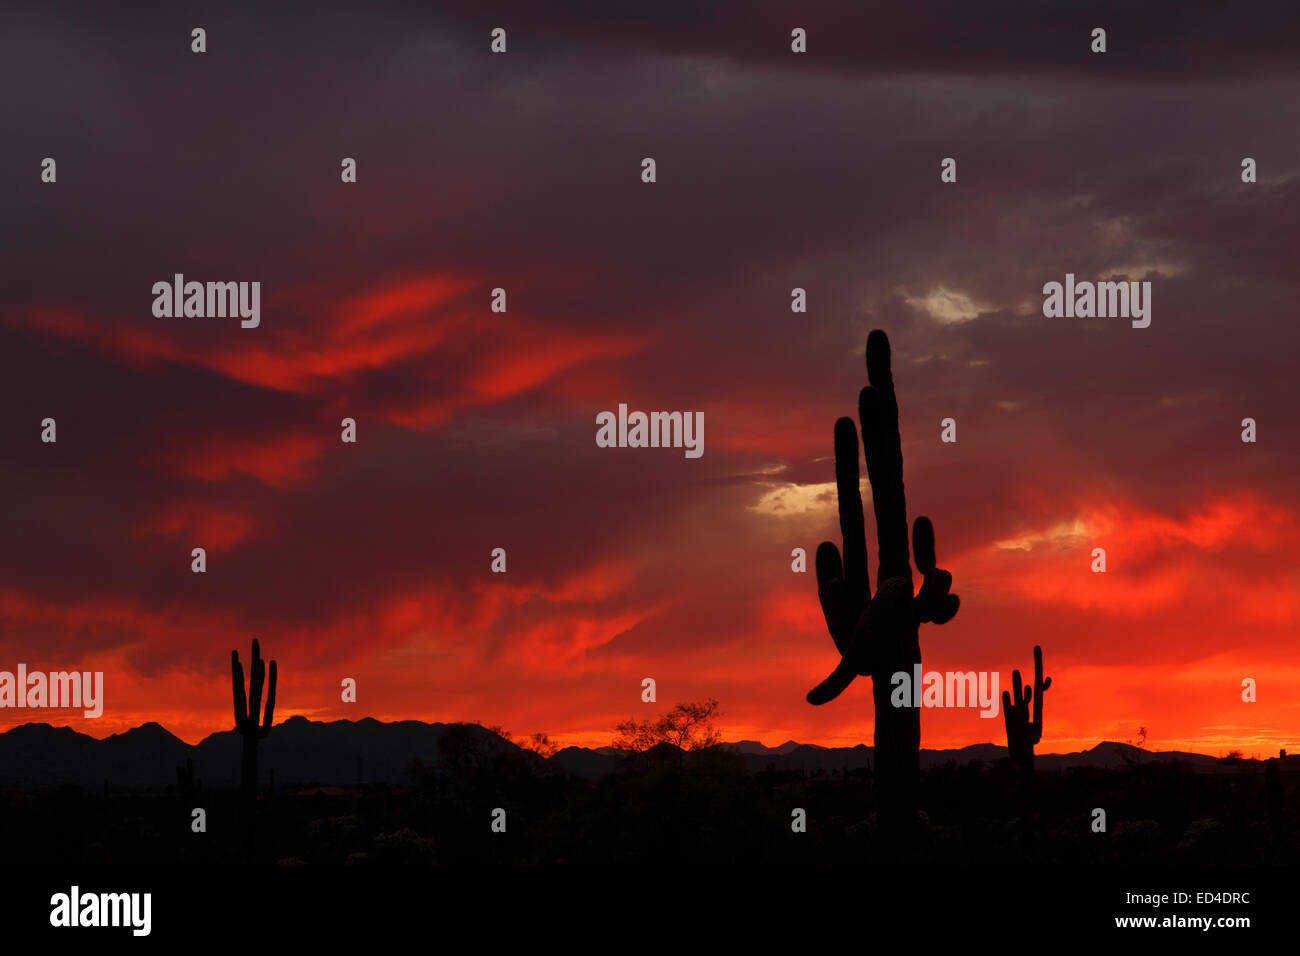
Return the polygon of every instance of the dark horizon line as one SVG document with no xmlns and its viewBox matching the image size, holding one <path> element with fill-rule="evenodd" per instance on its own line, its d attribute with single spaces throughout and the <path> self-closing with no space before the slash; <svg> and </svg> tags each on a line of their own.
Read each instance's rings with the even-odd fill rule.
<svg viewBox="0 0 1300 956">
<path fill-rule="evenodd" d="M 238 732 L 234 727 L 210 732 L 195 743 L 189 743 L 171 731 L 159 721 L 149 720 L 123 731 L 98 738 L 67 725 L 56 725 L 46 721 L 30 721 L 0 730 L 0 737 L 26 727 L 44 727 L 54 730 L 67 730 L 84 737 L 101 742 L 140 730 L 153 724 L 187 747 L 197 747 L 213 736 Z M 417 723 L 426 726 L 464 724 L 477 726 L 522 750 L 532 750 L 512 739 L 502 737 L 486 725 L 473 720 L 447 721 L 430 721 L 413 718 L 386 721 L 372 716 L 357 718 L 337 718 L 330 720 L 317 720 L 296 713 L 273 725 L 273 729 L 295 720 L 321 725 L 342 723 L 357 724 L 367 721 L 386 726 L 403 723 Z M 1149 749 L 1127 741 L 1101 739 L 1091 748 L 1076 751 L 1043 753 L 1036 756 L 1067 756 L 1089 752 L 1107 744 L 1129 747 L 1149 754 L 1185 754 L 1212 759 L 1222 759 L 1234 752 L 1241 754 L 1241 760 L 1270 760 L 1276 757 L 1246 756 L 1241 748 L 1231 747 L 1225 755 L 1206 754 L 1195 751 Z M 823 750 L 853 750 L 860 747 L 874 751 L 873 746 L 865 743 L 843 746 L 828 746 L 820 744 L 799 742 L 791 738 L 773 748 L 756 740 L 722 741 L 718 746 L 737 747 L 743 743 L 751 743 L 772 751 L 791 743 L 798 747 L 812 747 Z M 1006 751 L 1006 745 L 988 741 L 965 744 L 959 747 L 920 748 L 921 752 L 938 753 L 958 752 L 974 747 L 990 746 Z M 607 745 L 599 747 L 584 747 L 570 745 L 559 747 L 558 752 L 571 749 L 591 751 L 614 749 Z M 1285 748 L 1280 748 L 1280 754 L 1285 755 Z"/>
</svg>

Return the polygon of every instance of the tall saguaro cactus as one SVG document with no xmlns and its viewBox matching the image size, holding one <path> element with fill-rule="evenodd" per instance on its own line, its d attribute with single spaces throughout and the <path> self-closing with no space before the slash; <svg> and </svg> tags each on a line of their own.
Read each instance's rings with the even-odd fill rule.
<svg viewBox="0 0 1300 956">
<path fill-rule="evenodd" d="M 1004 690 L 1001 696 L 1010 758 L 1027 780 L 1032 779 L 1034 757 L 1033 748 L 1041 740 L 1043 720 L 1042 711 L 1045 693 L 1051 686 L 1051 677 L 1043 677 L 1043 662 L 1041 646 L 1034 646 L 1034 683 L 1032 688 L 1026 685 L 1022 690 L 1020 670 L 1013 670 L 1012 681 L 1013 695 Z M 1030 705 L 1032 701 L 1032 721 L 1030 717 Z"/>
<path fill-rule="evenodd" d="M 256 800 L 256 771 L 258 742 L 270 733 L 272 725 L 277 679 L 277 666 L 275 660 L 271 661 L 264 716 L 259 726 L 259 717 L 263 688 L 266 681 L 265 663 L 261 657 L 258 639 L 253 639 L 251 667 L 247 696 L 244 687 L 244 673 L 236 650 L 232 650 L 232 676 L 234 703 L 235 729 L 242 735 L 241 794 L 247 805 Z"/>
<path fill-rule="evenodd" d="M 858 435 L 851 417 L 837 419 L 834 431 L 837 491 L 843 553 L 831 542 L 821 543 L 816 554 L 818 593 L 827 626 L 842 659 L 829 677 L 806 695 L 810 704 L 823 705 L 841 694 L 858 675 L 872 676 L 875 719 L 875 777 L 880 798 L 879 821 L 887 841 L 904 847 L 916 818 L 916 784 L 919 776 L 920 717 L 918 708 L 892 706 L 893 675 L 902 671 L 910 676 L 920 660 L 919 624 L 929 622 L 944 624 L 958 612 L 959 598 L 950 592 L 952 580 L 948 571 L 937 568 L 933 528 L 928 518 L 918 516 L 911 532 L 916 565 L 923 578 L 920 590 L 914 593 L 908 543 L 898 406 L 892 378 L 890 344 L 883 330 L 873 330 L 865 343 L 868 385 L 861 390 L 858 403 L 863 445 L 876 522 L 879 563 L 875 596 L 871 595 L 863 505 L 859 488 Z"/>
</svg>

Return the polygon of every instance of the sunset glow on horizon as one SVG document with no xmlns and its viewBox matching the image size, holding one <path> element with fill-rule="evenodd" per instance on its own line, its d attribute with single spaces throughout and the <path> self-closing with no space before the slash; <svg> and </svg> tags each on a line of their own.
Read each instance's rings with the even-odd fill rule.
<svg viewBox="0 0 1300 956">
<path fill-rule="evenodd" d="M 16 236 L 0 286 L 0 469 L 6 547 L 0 553 L 0 669 L 104 671 L 104 713 L 0 708 L 0 729 L 42 721 L 102 738 L 154 720 L 189 743 L 233 727 L 229 655 L 255 638 L 279 669 L 276 719 L 476 721 L 574 746 L 609 746 L 617 723 L 715 697 L 723 740 L 872 745 L 871 679 L 818 708 L 804 697 L 839 661 L 819 606 L 812 558 L 820 541 L 840 541 L 831 432 L 838 416 L 856 416 L 868 330 L 888 332 L 900 410 L 908 517 L 929 516 L 962 609 L 948 625 L 920 630 L 924 670 L 1030 674 L 1040 644 L 1051 683 L 1040 755 L 1144 738 L 1144 748 L 1267 757 L 1300 749 L 1300 445 L 1295 366 L 1300 287 L 1300 125 L 1278 121 L 1277 103 L 1298 102 L 1295 73 L 1224 60 L 1222 76 L 1148 81 L 1118 65 L 1103 78 L 996 37 L 1000 60 L 939 58 L 910 32 L 871 67 L 836 56 L 835 20 L 809 26 L 827 56 L 814 67 L 768 57 L 759 16 L 730 38 L 679 24 L 689 43 L 607 22 L 598 43 L 558 12 L 534 22 L 521 7 L 509 70 L 434 15 L 416 30 L 361 11 L 243 33 L 200 73 L 158 38 L 187 30 L 182 13 L 96 26 L 93 62 L 40 15 L 16 22 L 14 76 L 59 76 L 15 106 L 0 200 Z M 1043 315 L 1044 284 L 1069 275 L 1151 282 L 1151 323 Z M 704 450 L 597 447 L 597 414 L 618 408 L 702 411 Z M 150 288 L 179 274 L 197 281 L 260 281 L 260 319 L 154 316 Z M 922 713 L 922 749 L 1006 743 L 1002 719 L 963 707 Z M 526 27 L 562 31 L 564 55 L 528 48 Z M 154 136 L 156 116 L 221 117 Z M 1240 142 L 1259 160 L 1259 182 L 1242 183 Z M 871 578 L 878 544 L 863 468 Z M 40 183 L 38 162 L 58 156 L 58 183 Z M 941 183 L 940 161 L 956 156 L 958 180 Z M 642 157 L 657 159 L 658 181 L 641 182 Z M 343 158 L 356 157 L 357 182 L 339 181 Z M 658 702 L 641 702 L 643 678 L 656 679 Z M 491 572 L 494 548 L 508 553 L 506 573 Z M 57 420 L 57 442 L 40 440 L 45 418 Z M 340 700 L 343 679 L 356 680 L 356 703 Z"/>
</svg>

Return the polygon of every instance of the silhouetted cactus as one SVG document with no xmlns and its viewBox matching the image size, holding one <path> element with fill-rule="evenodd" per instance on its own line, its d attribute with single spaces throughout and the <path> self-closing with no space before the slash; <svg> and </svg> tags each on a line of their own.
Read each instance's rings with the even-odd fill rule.
<svg viewBox="0 0 1300 956">
<path fill-rule="evenodd" d="M 241 794 L 246 804 L 252 805 L 256 798 L 256 770 L 258 742 L 269 734 L 272 725 L 277 679 L 277 666 L 274 660 L 270 662 L 269 683 L 266 683 L 266 667 L 260 655 L 259 641 L 253 639 L 251 669 L 247 695 L 244 688 L 244 673 L 236 651 L 232 651 L 232 677 L 234 701 L 235 729 L 242 735 Z M 260 726 L 258 721 L 264 682 L 267 690 L 264 718 Z"/>
<path fill-rule="evenodd" d="M 185 798 L 201 791 L 201 781 L 194 777 L 192 758 L 187 757 L 185 767 L 176 767 L 177 783 L 177 792 L 180 797 Z"/>
<path fill-rule="evenodd" d="M 1013 669 L 1012 682 L 1013 695 L 1003 690 L 1001 697 L 1010 758 L 1028 779 L 1033 776 L 1033 748 L 1041 739 L 1043 697 L 1051 685 L 1051 677 L 1044 678 L 1041 646 L 1034 646 L 1034 684 L 1032 688 L 1027 685 L 1022 689 L 1020 671 Z M 1032 720 L 1029 714 L 1032 701 Z"/>
<path fill-rule="evenodd" d="M 834 432 L 839 517 L 844 548 L 843 557 L 832 541 L 820 544 L 816 556 L 818 592 L 826 623 L 842 659 L 831 675 L 806 696 L 816 706 L 838 697 L 859 674 L 872 676 L 875 718 L 875 776 L 880 796 L 880 822 L 888 840 L 905 842 L 915 822 L 920 737 L 918 708 L 891 706 L 892 675 L 904 671 L 910 676 L 920 660 L 919 625 L 926 622 L 945 623 L 957 613 L 960 599 L 950 592 L 951 574 L 937 568 L 933 528 L 928 518 L 917 517 L 912 534 L 916 565 L 924 580 L 915 594 L 909 555 L 898 408 L 892 377 L 889 340 L 883 331 L 873 330 L 866 342 L 866 361 L 869 384 L 859 394 L 859 419 L 877 529 L 879 564 L 875 597 L 870 591 L 864 514 L 859 485 L 858 436 L 851 417 L 837 420 Z"/>
</svg>

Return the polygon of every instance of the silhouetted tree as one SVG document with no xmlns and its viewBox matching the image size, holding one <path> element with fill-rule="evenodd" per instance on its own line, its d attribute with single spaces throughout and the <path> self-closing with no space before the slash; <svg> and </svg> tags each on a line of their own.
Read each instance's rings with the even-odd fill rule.
<svg viewBox="0 0 1300 956">
<path fill-rule="evenodd" d="M 511 735 L 498 726 L 486 727 L 476 721 L 447 724 L 437 741 L 442 767 L 449 775 L 463 779 L 480 779 L 495 773 L 520 773 L 526 771 L 528 764 L 518 750 L 501 742 L 510 740 Z"/>
<path fill-rule="evenodd" d="M 518 742 L 520 746 L 533 751 L 545 758 L 553 756 L 561 749 L 558 743 L 554 742 L 545 734 L 538 732 Z"/>
<path fill-rule="evenodd" d="M 721 741 L 721 736 L 712 723 L 718 712 L 718 701 L 711 698 L 702 703 L 679 703 L 668 713 L 646 721 L 628 720 L 617 725 L 613 748 L 623 750 L 646 751 L 660 744 L 670 744 L 682 750 L 692 750 L 714 746 Z"/>
<path fill-rule="evenodd" d="M 866 344 L 867 385 L 859 394 L 858 409 L 878 540 L 878 567 L 875 596 L 871 595 L 863 505 L 859 486 L 858 435 L 851 417 L 839 418 L 834 429 L 837 495 L 844 554 L 831 542 L 821 543 L 816 554 L 818 593 L 828 629 L 842 659 L 830 676 L 807 695 L 808 702 L 820 706 L 840 695 L 859 674 L 872 676 L 875 720 L 875 766 L 881 828 L 894 845 L 906 845 L 916 820 L 916 790 L 919 773 L 920 709 L 891 706 L 892 676 L 900 671 L 910 674 L 920 661 L 919 624 L 948 622 L 958 611 L 959 598 L 950 592 L 952 575 L 936 566 L 934 531 L 928 518 L 918 516 L 911 532 L 915 561 L 923 580 L 919 591 L 914 592 L 909 552 L 898 407 L 892 376 L 889 340 L 882 330 L 872 330 Z"/>
<path fill-rule="evenodd" d="M 488 730 L 505 740 L 514 743 L 521 748 L 533 751 L 544 758 L 548 758 L 558 752 L 560 748 L 558 744 L 554 742 L 544 733 L 535 733 L 528 737 L 516 741 L 512 733 L 499 725 L 484 726 Z"/>
</svg>

